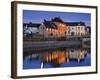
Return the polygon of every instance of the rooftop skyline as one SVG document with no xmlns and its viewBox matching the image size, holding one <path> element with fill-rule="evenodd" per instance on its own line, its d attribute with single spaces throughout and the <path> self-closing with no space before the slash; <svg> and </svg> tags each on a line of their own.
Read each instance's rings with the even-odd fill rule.
<svg viewBox="0 0 100 80">
<path fill-rule="evenodd" d="M 30 23 L 28 22 L 36 23 L 40 23 L 44 21 L 44 19 L 49 21 L 53 18 L 55 17 L 59 17 L 65 22 L 80 22 L 81 21 L 85 23 L 87 25 L 85 26 L 90 26 L 91 24 L 91 14 L 87 13 L 81 13 L 67 12 L 58 12 L 44 11 L 39 11 L 27 10 L 23 10 L 23 23 Z"/>
</svg>

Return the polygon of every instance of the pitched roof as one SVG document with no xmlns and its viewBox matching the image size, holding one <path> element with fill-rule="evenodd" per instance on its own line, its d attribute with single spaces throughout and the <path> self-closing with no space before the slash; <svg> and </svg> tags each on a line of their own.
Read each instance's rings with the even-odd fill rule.
<svg viewBox="0 0 100 80">
<path fill-rule="evenodd" d="M 51 21 L 46 21 L 46 20 L 43 22 L 47 29 L 48 28 L 52 28 L 57 29 L 57 26 Z"/>
<path fill-rule="evenodd" d="M 66 22 L 65 24 L 68 26 L 76 26 L 80 25 L 81 26 L 85 26 L 85 23 L 83 22 Z"/>
<path fill-rule="evenodd" d="M 59 22 L 64 23 L 64 22 L 60 17 L 56 17 L 51 20 L 53 22 Z"/>
<path fill-rule="evenodd" d="M 23 26 L 27 26 L 26 25 L 29 27 L 37 27 L 37 28 L 41 25 L 38 23 L 24 23 Z"/>
</svg>

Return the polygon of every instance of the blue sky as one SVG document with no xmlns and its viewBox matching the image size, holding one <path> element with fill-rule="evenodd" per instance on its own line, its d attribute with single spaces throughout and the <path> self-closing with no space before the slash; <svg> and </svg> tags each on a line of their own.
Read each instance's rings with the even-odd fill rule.
<svg viewBox="0 0 100 80">
<path fill-rule="evenodd" d="M 80 13 L 66 12 L 57 12 L 45 11 L 41 11 L 27 10 L 23 10 L 23 22 L 26 23 L 32 22 L 35 23 L 39 23 L 43 22 L 44 19 L 49 20 L 50 20 L 55 17 L 59 17 L 65 22 L 81 22 L 79 21 L 85 22 L 86 26 L 90 26 L 91 25 L 90 21 L 91 23 L 91 14 L 87 13 Z"/>
</svg>

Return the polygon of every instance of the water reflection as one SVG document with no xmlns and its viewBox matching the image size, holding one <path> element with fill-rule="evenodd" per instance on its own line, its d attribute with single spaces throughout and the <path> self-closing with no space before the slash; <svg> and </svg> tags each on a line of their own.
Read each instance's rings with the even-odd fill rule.
<svg viewBox="0 0 100 80">
<path fill-rule="evenodd" d="M 83 66 L 90 66 L 91 64 L 89 63 L 91 63 L 90 59 L 91 61 L 90 56 L 90 50 L 88 49 L 79 48 L 73 49 L 68 48 L 64 48 L 62 49 L 52 50 L 44 51 L 40 51 L 36 50 L 30 53 L 23 53 L 25 54 L 23 60 L 24 58 L 23 63 L 23 68 L 26 69 L 42 68 L 48 68 L 63 67 L 68 67 Z"/>
</svg>

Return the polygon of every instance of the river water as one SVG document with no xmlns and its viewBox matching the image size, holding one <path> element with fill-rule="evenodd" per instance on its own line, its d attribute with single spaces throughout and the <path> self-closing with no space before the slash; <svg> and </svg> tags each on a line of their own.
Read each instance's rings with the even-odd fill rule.
<svg viewBox="0 0 100 80">
<path fill-rule="evenodd" d="M 78 67 L 87 66 L 91 66 L 91 54 L 90 49 L 78 48 L 60 48 L 58 49 L 42 50 L 37 49 L 31 52 L 25 52 L 23 58 L 23 69 L 33 69 L 48 68 L 56 68 L 71 67 Z"/>
</svg>

